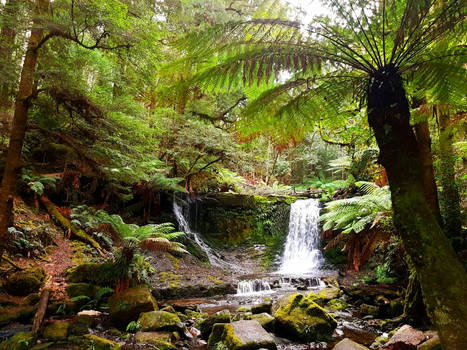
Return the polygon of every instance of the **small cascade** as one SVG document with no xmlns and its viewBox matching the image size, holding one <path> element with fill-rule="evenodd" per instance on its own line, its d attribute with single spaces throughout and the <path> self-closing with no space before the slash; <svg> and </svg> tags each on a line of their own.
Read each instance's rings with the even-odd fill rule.
<svg viewBox="0 0 467 350">
<path fill-rule="evenodd" d="M 319 201 L 315 199 L 296 200 L 291 206 L 288 237 L 287 235 L 284 253 L 281 262 L 280 268 L 278 272 L 282 274 L 301 275 L 306 275 L 318 271 L 324 260 L 321 252 L 319 248 L 320 239 L 318 223 L 319 217 Z"/>
<path fill-rule="evenodd" d="M 211 265 L 225 268 L 229 267 L 229 264 L 218 257 L 214 251 L 202 238 L 199 234 L 191 229 L 189 224 L 183 213 L 182 207 L 174 200 L 173 209 L 174 213 L 181 230 L 187 234 L 202 250 L 206 255 Z"/>
<path fill-rule="evenodd" d="M 271 292 L 272 290 L 270 285 L 269 282 L 260 279 L 256 279 L 254 280 L 247 280 L 241 281 L 238 283 L 237 290 L 237 295 L 244 295 L 259 294 Z"/>
</svg>

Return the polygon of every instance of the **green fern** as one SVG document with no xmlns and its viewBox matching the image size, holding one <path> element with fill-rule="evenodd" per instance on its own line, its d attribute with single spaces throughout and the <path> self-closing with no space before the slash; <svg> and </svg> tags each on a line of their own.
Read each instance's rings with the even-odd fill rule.
<svg viewBox="0 0 467 350">
<path fill-rule="evenodd" d="M 327 230 L 331 229 L 340 230 L 344 233 L 349 233 L 353 232 L 358 233 L 362 231 L 366 228 L 373 227 L 380 223 L 383 218 L 391 215 L 391 196 L 388 187 L 379 187 L 372 183 L 368 182 L 357 182 L 356 184 L 360 189 L 363 194 L 362 196 L 332 201 L 326 204 L 325 208 L 326 212 L 319 219 L 324 222 L 323 230 Z"/>
</svg>

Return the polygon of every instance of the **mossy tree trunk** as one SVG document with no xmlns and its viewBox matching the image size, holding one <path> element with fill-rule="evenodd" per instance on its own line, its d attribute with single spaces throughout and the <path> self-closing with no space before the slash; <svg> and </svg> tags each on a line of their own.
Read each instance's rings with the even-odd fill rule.
<svg viewBox="0 0 467 350">
<path fill-rule="evenodd" d="M 428 205 L 440 224 L 442 223 L 438 198 L 437 187 L 434 174 L 433 165 L 433 160 L 431 146 L 431 140 L 428 122 L 429 121 L 425 120 L 415 124 L 415 132 L 419 151 L 422 170 L 422 177 L 425 196 Z"/>
<path fill-rule="evenodd" d="M 422 288 L 422 292 L 428 315 L 438 330 L 444 349 L 467 349 L 467 278 L 467 274 L 442 230 L 435 216 L 430 209 L 425 198 L 423 182 L 422 166 L 416 138 L 410 124 L 410 111 L 401 77 L 394 67 L 388 66 L 375 72 L 368 85 L 368 121 L 374 132 L 380 150 L 379 161 L 386 169 L 390 186 L 394 215 L 394 223 L 414 267 Z"/>
<path fill-rule="evenodd" d="M 459 191 L 455 179 L 455 161 L 453 149 L 453 133 L 448 114 L 443 111 L 439 115 L 439 136 L 440 152 L 441 170 L 440 175 L 441 184 L 443 189 L 441 197 L 443 202 L 445 215 L 445 233 L 450 237 L 457 237 L 461 235 L 461 228 L 462 224 L 461 220 L 460 199 Z"/>
<path fill-rule="evenodd" d="M 49 4 L 49 0 L 37 0 L 36 5 L 34 27 L 31 31 L 26 53 L 24 59 L 18 91 L 15 103 L 15 107 L 11 130 L 7 157 L 0 190 L 0 254 L 5 243 L 8 233 L 8 228 L 11 224 L 12 220 L 12 200 L 15 190 L 18 173 L 21 163 L 21 155 L 27 124 L 27 120 L 29 108 L 29 100 L 33 93 L 34 76 L 36 68 L 38 56 L 38 51 L 36 49 L 43 36 L 43 30 L 40 24 L 40 18 L 47 12 Z"/>
</svg>

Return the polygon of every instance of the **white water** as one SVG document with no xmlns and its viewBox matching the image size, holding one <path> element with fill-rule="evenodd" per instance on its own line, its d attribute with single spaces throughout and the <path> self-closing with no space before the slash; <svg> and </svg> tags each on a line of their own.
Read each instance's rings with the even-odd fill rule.
<svg viewBox="0 0 467 350">
<path fill-rule="evenodd" d="M 230 266 L 228 263 L 216 256 L 214 250 L 203 240 L 199 234 L 191 229 L 188 223 L 183 214 L 182 209 L 180 205 L 174 201 L 173 208 L 174 213 L 181 230 L 187 234 L 202 250 L 206 255 L 211 265 L 226 268 Z"/>
<path fill-rule="evenodd" d="M 291 206 L 289 225 L 289 230 L 281 263 L 278 273 L 284 274 L 303 275 L 308 275 L 318 271 L 324 260 L 319 249 L 320 238 L 318 225 L 319 215 L 319 201 L 316 199 L 308 199 L 304 200 L 297 200 Z"/>
<path fill-rule="evenodd" d="M 270 284 L 266 281 L 264 281 L 260 279 L 255 279 L 257 280 L 248 280 L 240 281 L 237 287 L 237 295 L 245 296 L 246 295 L 264 294 L 271 293 L 272 291 Z"/>
</svg>

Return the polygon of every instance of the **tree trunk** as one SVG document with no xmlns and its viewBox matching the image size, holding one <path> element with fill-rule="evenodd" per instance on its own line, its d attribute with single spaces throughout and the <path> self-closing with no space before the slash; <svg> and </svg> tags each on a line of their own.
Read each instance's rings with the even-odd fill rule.
<svg viewBox="0 0 467 350">
<path fill-rule="evenodd" d="M 368 121 L 374 132 L 380 150 L 379 161 L 386 168 L 391 192 L 395 225 L 419 279 L 428 315 L 438 329 L 443 348 L 453 350 L 467 349 L 467 276 L 466 272 L 425 200 L 422 167 L 416 139 L 410 124 L 410 110 L 401 78 L 395 67 L 389 66 L 374 73 L 368 86 Z"/>
<path fill-rule="evenodd" d="M 428 205 L 440 224 L 441 226 L 442 222 L 438 199 L 437 187 L 434 175 L 432 154 L 431 147 L 431 140 L 428 122 L 427 120 L 415 124 L 415 132 L 421 161 L 423 185 L 426 200 Z"/>
<path fill-rule="evenodd" d="M 12 28 L 12 24 L 15 22 L 18 6 L 17 0 L 8 0 L 3 10 L 3 16 L 6 20 L 4 25 L 1 29 L 0 34 L 0 64 L 2 67 L 1 74 L 4 76 L 11 72 L 6 72 L 7 69 L 11 71 L 12 67 L 11 62 L 13 50 L 13 45 L 16 34 L 16 31 Z M 2 124 L 2 130 L 5 135 L 8 131 L 10 121 L 9 110 L 12 104 L 9 96 L 11 87 L 9 79 L 5 79 L 5 81 L 0 84 L 0 121 Z"/>
<path fill-rule="evenodd" d="M 29 107 L 28 98 L 32 95 L 33 91 L 34 75 L 37 63 L 38 53 L 36 49 L 37 45 L 43 36 L 43 29 L 39 26 L 40 18 L 34 21 L 35 27 L 31 31 L 26 54 L 24 58 L 19 87 L 15 104 L 15 108 L 11 130 L 7 157 L 0 190 L 0 254 L 5 243 L 8 232 L 8 228 L 11 224 L 12 212 L 9 204 L 14 194 L 15 190 L 18 172 L 21 164 L 21 155 L 27 124 L 27 119 Z M 36 18 L 44 15 L 47 11 L 49 0 L 38 0 L 35 12 Z"/>
<path fill-rule="evenodd" d="M 457 237 L 461 235 L 461 230 L 462 224 L 461 220 L 460 199 L 459 191 L 455 179 L 455 162 L 452 142 L 453 138 L 453 134 L 448 115 L 442 111 L 439 115 L 439 121 L 440 133 L 439 137 L 440 149 L 441 171 L 440 179 L 443 190 L 441 196 L 443 202 L 445 217 L 445 233 L 450 237 Z"/>
</svg>

